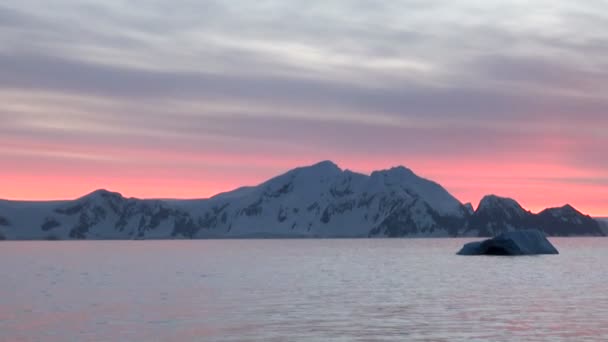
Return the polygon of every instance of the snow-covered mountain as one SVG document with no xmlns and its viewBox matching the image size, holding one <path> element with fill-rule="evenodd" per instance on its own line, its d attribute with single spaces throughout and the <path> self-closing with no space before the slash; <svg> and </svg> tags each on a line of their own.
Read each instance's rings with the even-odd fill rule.
<svg viewBox="0 0 608 342">
<path fill-rule="evenodd" d="M 420 177 L 407 168 L 398 167 L 365 175 L 341 169 L 331 162 L 326 161 L 314 165 L 295 169 L 254 187 L 246 187 L 201 200 L 148 200 L 125 198 L 117 193 L 99 190 L 73 201 L 31 202 L 13 201 L 0 201 L 0 238 L 11 239 L 136 239 L 262 237 L 375 237 L 488 235 L 511 229 L 528 228 L 530 224 L 536 224 L 548 233 L 554 228 L 551 222 L 560 222 L 559 235 L 603 235 L 598 223 L 567 206 L 559 210 L 553 209 L 534 215 L 524 210 L 514 201 L 492 196 L 484 198 L 475 212 L 470 204 L 463 204 L 438 184 Z"/>
</svg>

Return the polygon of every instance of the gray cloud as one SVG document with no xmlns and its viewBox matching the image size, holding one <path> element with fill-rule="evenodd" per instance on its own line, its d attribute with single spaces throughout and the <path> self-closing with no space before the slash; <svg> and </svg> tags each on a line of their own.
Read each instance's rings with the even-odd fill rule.
<svg viewBox="0 0 608 342">
<path fill-rule="evenodd" d="M 37 21 L 27 14 L 15 9 L 0 5 L 0 27 L 8 28 L 15 27 L 30 27 L 38 23 Z"/>
<path fill-rule="evenodd" d="M 606 122 L 605 110 L 608 106 L 608 99 L 596 98 L 582 98 L 560 94 L 543 94 L 526 88 L 521 91 L 506 88 L 484 89 L 475 85 L 461 85 L 437 86 L 414 82 L 393 83 L 384 88 L 370 88 L 338 81 L 315 80 L 298 77 L 233 75 L 202 72 L 168 72 L 94 64 L 55 57 L 26 55 L 0 55 L 0 77 L 4 80 L 0 87 L 7 89 L 46 90 L 61 93 L 77 93 L 121 98 L 154 99 L 162 98 L 231 101 L 250 103 L 281 104 L 315 110 L 326 108 L 348 112 L 384 113 L 397 117 L 447 118 L 460 117 L 465 123 L 471 120 L 501 121 L 540 118 L 584 118 Z M 490 57 L 477 64 L 482 73 L 490 73 L 495 80 L 543 82 L 553 84 L 563 81 L 565 86 L 581 89 L 576 82 L 578 74 L 570 70 L 543 66 L 543 62 L 536 60 Z M 590 76 L 580 82 L 593 82 Z M 601 75 L 595 78 L 596 84 L 603 79 Z"/>
<path fill-rule="evenodd" d="M 476 60 L 477 67 L 487 74 L 488 77 L 495 80 L 530 83 L 534 86 L 544 86 L 550 88 L 557 87 L 564 87 L 576 90 L 586 90 L 593 86 L 597 87 L 603 83 L 608 83 L 608 76 L 602 72 L 595 73 L 579 69 L 574 69 L 578 66 L 570 66 L 557 63 L 549 58 L 529 57 L 518 57 L 496 55 L 492 56 L 484 56 Z"/>
</svg>

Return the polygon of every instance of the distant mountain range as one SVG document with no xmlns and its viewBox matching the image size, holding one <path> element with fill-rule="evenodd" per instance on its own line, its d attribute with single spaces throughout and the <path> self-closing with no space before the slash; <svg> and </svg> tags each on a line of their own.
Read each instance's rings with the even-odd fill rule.
<svg viewBox="0 0 608 342">
<path fill-rule="evenodd" d="M 506 231 L 534 228 L 539 229 L 551 236 L 602 236 L 608 234 L 608 227 L 568 205 L 558 208 L 551 208 L 535 214 L 522 208 L 515 200 L 491 195 L 484 197 L 475 211 L 470 204 L 463 204 L 438 184 L 418 176 L 405 167 L 396 167 L 366 175 L 341 169 L 332 162 L 326 161 L 307 167 L 297 168 L 254 187 L 244 187 L 206 199 L 194 200 L 156 200 L 125 198 L 118 193 L 99 190 L 75 200 L 65 201 L 31 202 L 0 200 L 0 239 L 149 239 L 188 238 L 347 237 L 419 237 L 490 236 Z"/>
</svg>

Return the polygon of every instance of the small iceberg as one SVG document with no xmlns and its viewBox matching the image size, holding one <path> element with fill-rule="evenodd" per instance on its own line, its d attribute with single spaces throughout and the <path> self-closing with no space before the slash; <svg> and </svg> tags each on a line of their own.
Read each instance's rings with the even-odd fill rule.
<svg viewBox="0 0 608 342">
<path fill-rule="evenodd" d="M 465 244 L 457 254 L 460 255 L 525 255 L 548 254 L 559 254 L 556 248 L 549 242 L 544 233 L 537 230 L 519 230 L 515 231 L 505 232 L 493 238 L 482 241 L 472 242 Z"/>
</svg>

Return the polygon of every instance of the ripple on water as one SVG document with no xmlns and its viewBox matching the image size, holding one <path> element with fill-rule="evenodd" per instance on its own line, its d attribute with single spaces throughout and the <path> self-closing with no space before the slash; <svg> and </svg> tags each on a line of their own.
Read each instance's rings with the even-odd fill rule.
<svg viewBox="0 0 608 342">
<path fill-rule="evenodd" d="M 79 241 L 66 243 L 4 242 L 0 251 L 0 268 L 6 276 L 0 283 L 0 340 L 113 340 L 298 341 L 467 341 L 471 340 L 536 341 L 608 340 L 608 262 L 608 239 L 552 239 L 562 254 L 554 256 L 510 258 L 500 257 L 461 257 L 454 254 L 466 240 L 462 239 L 370 240 L 260 240 L 91 242 Z"/>
</svg>

